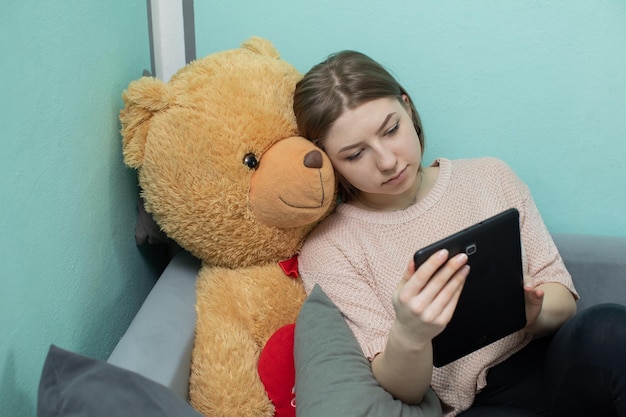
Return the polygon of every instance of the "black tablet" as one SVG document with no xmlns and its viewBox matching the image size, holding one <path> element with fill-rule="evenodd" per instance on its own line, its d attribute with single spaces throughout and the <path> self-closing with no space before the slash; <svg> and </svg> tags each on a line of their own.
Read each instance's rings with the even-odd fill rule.
<svg viewBox="0 0 626 417">
<path fill-rule="evenodd" d="M 523 279 L 519 222 L 519 214 L 518 209 L 512 208 L 456 233 L 416 252 L 414 257 L 416 268 L 437 251 L 443 248 L 447 249 L 451 257 L 462 252 L 467 253 L 470 270 L 451 321 L 441 333 L 433 339 L 433 359 L 435 367 L 441 367 L 489 344 L 521 329 L 526 325 L 525 300 L 523 288 Z"/>
</svg>

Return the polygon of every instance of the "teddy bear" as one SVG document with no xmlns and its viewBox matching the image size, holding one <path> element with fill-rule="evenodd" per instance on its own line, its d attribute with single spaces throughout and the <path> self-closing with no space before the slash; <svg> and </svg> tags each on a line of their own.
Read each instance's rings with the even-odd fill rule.
<svg viewBox="0 0 626 417">
<path fill-rule="evenodd" d="M 214 53 L 185 65 L 167 82 L 151 77 L 143 77 L 130 83 L 123 94 L 124 106 L 120 113 L 124 163 L 136 170 L 145 207 L 165 234 L 202 261 L 196 284 L 196 331 L 192 355 L 189 396 L 191 405 L 206 416 L 275 416 L 288 413 L 271 392 L 273 383 L 292 392 L 293 385 L 293 326 L 305 297 L 294 258 L 307 235 L 334 207 L 336 186 L 332 166 L 324 152 L 299 135 L 292 106 L 294 87 L 302 76 L 293 66 L 282 59 L 272 43 L 259 37 L 251 37 L 238 48 Z M 269 350 L 266 359 L 260 368 L 260 357 Z M 269 339 L 276 341 L 270 350 Z M 281 381 L 284 372 L 288 381 Z"/>
</svg>

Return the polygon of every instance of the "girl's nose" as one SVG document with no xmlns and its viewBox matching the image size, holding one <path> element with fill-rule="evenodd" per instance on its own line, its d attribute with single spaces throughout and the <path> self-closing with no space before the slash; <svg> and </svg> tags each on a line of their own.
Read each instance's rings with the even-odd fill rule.
<svg viewBox="0 0 626 417">
<path fill-rule="evenodd" d="M 391 150 L 384 146 L 381 146 L 377 153 L 377 165 L 379 170 L 384 171 L 392 170 L 396 167 L 397 159 L 395 153 Z"/>
</svg>

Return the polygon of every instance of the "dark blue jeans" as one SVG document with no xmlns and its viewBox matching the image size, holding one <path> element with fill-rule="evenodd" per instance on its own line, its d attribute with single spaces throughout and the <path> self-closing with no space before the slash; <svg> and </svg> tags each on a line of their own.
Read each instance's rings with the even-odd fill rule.
<svg viewBox="0 0 626 417">
<path fill-rule="evenodd" d="M 487 377 L 487 387 L 477 395 L 472 407 L 459 415 L 461 417 L 626 417 L 626 307 L 615 304 L 604 304 L 591 307 L 578 313 L 564 324 L 554 336 L 535 340 L 515 355 L 490 370 Z"/>
</svg>

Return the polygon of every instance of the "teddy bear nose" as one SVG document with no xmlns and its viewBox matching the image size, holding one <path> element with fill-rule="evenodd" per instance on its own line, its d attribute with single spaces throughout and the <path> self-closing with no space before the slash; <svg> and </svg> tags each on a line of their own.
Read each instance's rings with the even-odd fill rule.
<svg viewBox="0 0 626 417">
<path fill-rule="evenodd" d="M 304 160 L 304 166 L 308 168 L 315 168 L 317 169 L 322 168 L 323 164 L 323 160 L 321 152 L 317 150 L 312 150 L 305 155 Z"/>
</svg>

